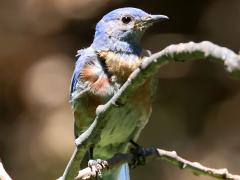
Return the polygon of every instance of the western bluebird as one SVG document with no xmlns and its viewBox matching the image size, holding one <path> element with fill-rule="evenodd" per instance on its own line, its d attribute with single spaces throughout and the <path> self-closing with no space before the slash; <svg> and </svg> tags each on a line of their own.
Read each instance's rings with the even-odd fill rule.
<svg viewBox="0 0 240 180">
<path fill-rule="evenodd" d="M 162 15 L 151 15 L 140 9 L 134 8 L 121 8 L 112 11 L 104 16 L 97 24 L 93 42 L 90 47 L 78 51 L 77 57 L 78 57 L 72 79 L 71 88 L 71 100 L 74 112 L 75 124 L 75 136 L 77 137 L 87 129 L 93 121 L 95 117 L 95 110 L 98 105 L 103 104 L 113 96 L 127 79 L 130 74 L 138 67 L 143 59 L 148 56 L 148 52 L 141 47 L 140 41 L 146 29 L 155 22 L 167 19 L 169 17 Z M 111 115 L 109 123 L 104 127 L 103 131 L 100 135 L 100 141 L 93 145 L 94 149 L 93 158 L 108 159 L 118 153 L 127 152 L 130 140 L 136 141 L 140 133 L 148 121 L 151 111 L 152 80 L 150 78 L 145 84 L 141 85 L 129 99 L 127 103 L 116 109 L 114 113 Z M 103 179 L 109 179 L 113 180 L 118 179 L 129 179 L 128 169 L 128 165 L 124 164 L 120 168 L 112 170 L 103 174 Z"/>
</svg>

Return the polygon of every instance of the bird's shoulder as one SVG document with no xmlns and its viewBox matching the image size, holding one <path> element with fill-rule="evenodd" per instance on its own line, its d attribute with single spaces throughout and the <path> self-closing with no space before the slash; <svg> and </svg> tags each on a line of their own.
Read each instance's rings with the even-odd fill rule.
<svg viewBox="0 0 240 180">
<path fill-rule="evenodd" d="M 81 49 L 77 51 L 76 59 L 77 57 L 77 59 L 75 63 L 75 67 L 73 73 L 71 81 L 70 90 L 70 97 L 72 97 L 72 94 L 77 91 L 81 91 L 85 89 L 84 83 L 80 81 L 79 82 L 79 77 L 81 73 L 86 65 L 92 63 L 97 60 L 97 55 L 93 49 L 89 47 L 90 48 Z"/>
<path fill-rule="evenodd" d="M 101 61 L 99 55 L 94 49 L 90 47 L 90 48 L 79 50 L 77 56 L 78 58 L 75 65 L 75 69 L 72 78 L 71 89 L 70 94 L 71 100 L 77 99 L 84 94 L 88 93 L 99 96 L 103 97 L 107 97 L 111 96 L 114 92 L 114 88 L 112 85 L 111 81 L 110 76 L 106 70 L 106 68 Z"/>
</svg>

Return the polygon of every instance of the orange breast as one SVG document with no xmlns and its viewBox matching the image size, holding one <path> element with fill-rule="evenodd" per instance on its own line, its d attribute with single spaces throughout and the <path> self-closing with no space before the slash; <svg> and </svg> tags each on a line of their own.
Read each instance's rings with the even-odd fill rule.
<svg viewBox="0 0 240 180">
<path fill-rule="evenodd" d="M 110 86 L 110 81 L 108 77 L 106 76 L 108 75 L 102 74 L 104 75 L 100 75 L 96 81 L 90 85 L 91 87 L 91 89 L 90 90 L 95 94 L 103 95 L 106 94 L 111 85 Z"/>
<path fill-rule="evenodd" d="M 85 81 L 89 81 L 93 83 L 93 82 L 97 81 L 98 77 L 96 73 L 95 73 L 91 64 L 86 64 L 82 70 L 81 74 L 81 78 L 85 80 Z"/>
<path fill-rule="evenodd" d="M 111 81 L 107 74 L 102 71 L 99 75 L 99 71 L 97 74 L 96 68 L 94 64 L 86 64 L 82 70 L 81 75 L 81 79 L 88 84 L 90 88 L 90 92 L 95 95 L 106 96 L 108 96 L 112 94 L 113 92 L 113 88 L 111 84 Z"/>
<path fill-rule="evenodd" d="M 100 53 L 99 51 L 99 56 L 104 60 L 107 66 L 108 70 L 119 78 L 126 78 L 139 66 L 142 60 L 142 58 L 137 56 L 129 55 L 129 56 L 118 53 L 118 54 L 112 52 L 106 51 L 101 51 Z"/>
</svg>

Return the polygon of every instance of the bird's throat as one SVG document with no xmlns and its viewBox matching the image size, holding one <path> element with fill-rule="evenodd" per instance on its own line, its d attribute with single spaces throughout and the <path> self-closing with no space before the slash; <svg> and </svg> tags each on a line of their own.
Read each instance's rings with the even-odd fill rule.
<svg viewBox="0 0 240 180">
<path fill-rule="evenodd" d="M 137 41 L 137 42 L 132 39 L 126 40 L 121 40 L 110 36 L 104 33 L 100 35 L 95 37 L 93 42 L 91 46 L 97 51 L 109 51 L 118 53 L 122 52 L 121 53 L 131 54 L 140 55 L 142 49 L 140 45 L 140 42 Z"/>
</svg>

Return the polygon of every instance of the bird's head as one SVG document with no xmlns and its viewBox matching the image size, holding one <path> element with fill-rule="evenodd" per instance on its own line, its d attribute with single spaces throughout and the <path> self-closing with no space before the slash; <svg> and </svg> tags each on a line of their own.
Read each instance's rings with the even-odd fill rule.
<svg viewBox="0 0 240 180">
<path fill-rule="evenodd" d="M 127 7 L 129 8 L 120 8 L 112 11 L 107 14 L 97 23 L 95 35 L 95 40 L 103 40 L 103 41 L 111 39 L 115 44 L 114 40 L 118 41 L 138 44 L 140 41 L 146 29 L 156 22 L 161 21 L 168 19 L 168 17 L 163 15 L 152 15 L 147 13 L 140 9 Z M 109 42 L 105 42 L 103 43 L 107 43 Z"/>
</svg>

